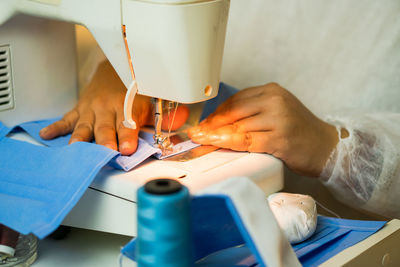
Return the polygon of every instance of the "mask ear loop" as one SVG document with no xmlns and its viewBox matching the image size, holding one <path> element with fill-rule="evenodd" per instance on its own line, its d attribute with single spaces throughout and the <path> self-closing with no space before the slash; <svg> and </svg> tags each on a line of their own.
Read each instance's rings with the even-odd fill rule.
<svg viewBox="0 0 400 267">
<path fill-rule="evenodd" d="M 314 199 L 314 200 L 319 207 L 320 207 L 332 215 L 333 215 L 338 218 L 341 219 L 341 217 L 336 213 L 326 207 Z"/>
</svg>

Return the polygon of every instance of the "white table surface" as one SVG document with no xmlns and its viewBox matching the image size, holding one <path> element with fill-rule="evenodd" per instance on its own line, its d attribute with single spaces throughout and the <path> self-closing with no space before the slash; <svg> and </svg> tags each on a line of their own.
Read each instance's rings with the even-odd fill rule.
<svg viewBox="0 0 400 267">
<path fill-rule="evenodd" d="M 108 267 L 119 266 L 119 254 L 120 248 L 129 242 L 131 237 L 80 229 L 72 228 L 72 230 L 66 238 L 62 240 L 55 240 L 48 238 L 39 241 L 38 250 L 38 257 L 36 261 L 32 266 L 37 267 L 61 267 L 66 266 L 99 267 L 97 266 Z M 137 266 L 132 262 L 125 258 L 124 257 L 123 266 Z"/>
</svg>

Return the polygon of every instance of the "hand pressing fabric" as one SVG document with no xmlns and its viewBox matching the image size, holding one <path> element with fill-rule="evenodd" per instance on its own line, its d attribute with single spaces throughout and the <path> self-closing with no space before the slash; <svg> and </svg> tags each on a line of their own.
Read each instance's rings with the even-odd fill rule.
<svg viewBox="0 0 400 267">
<path fill-rule="evenodd" d="M 245 89 L 232 96 L 228 100 L 218 107 L 216 111 L 196 127 L 191 128 L 188 133 L 194 142 L 206 145 L 213 145 L 238 151 L 265 152 L 283 160 L 288 167 L 299 174 L 318 177 L 331 153 L 338 142 L 338 135 L 335 127 L 322 121 L 314 115 L 293 95 L 288 91 L 275 83 L 271 83 L 262 86 Z"/>
<path fill-rule="evenodd" d="M 41 130 L 40 135 L 43 139 L 52 139 L 62 135 L 72 133 L 69 143 L 73 143 L 79 141 L 84 141 L 89 142 L 95 139 L 96 143 L 121 152 L 122 155 L 129 155 L 135 152 L 137 148 L 138 134 L 140 127 L 152 124 L 154 119 L 150 98 L 142 95 L 136 95 L 132 111 L 133 118 L 139 127 L 134 130 L 124 127 L 123 122 L 124 118 L 123 111 L 124 100 L 126 92 L 126 88 L 109 62 L 105 61 L 99 65 L 93 78 L 81 95 L 77 105 L 60 120 Z M 171 128 L 174 130 L 182 126 L 188 117 L 189 113 L 187 106 L 179 106 L 177 110 L 175 120 Z M 168 125 L 163 122 L 163 130 L 168 129 Z"/>
</svg>

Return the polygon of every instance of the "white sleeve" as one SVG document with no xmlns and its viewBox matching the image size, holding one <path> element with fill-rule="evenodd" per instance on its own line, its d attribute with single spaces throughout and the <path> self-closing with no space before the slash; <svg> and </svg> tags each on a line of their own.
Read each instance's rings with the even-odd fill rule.
<svg viewBox="0 0 400 267">
<path fill-rule="evenodd" d="M 338 130 L 339 140 L 337 147 L 332 153 L 325 166 L 320 178 L 322 181 L 333 193 L 337 199 L 351 206 L 379 214 L 387 217 L 400 218 L 400 114 L 392 113 L 381 113 L 377 114 L 372 114 L 352 116 L 327 117 L 326 121 L 331 124 L 335 125 Z M 340 138 L 340 128 L 345 128 L 349 133 L 348 138 Z"/>
</svg>

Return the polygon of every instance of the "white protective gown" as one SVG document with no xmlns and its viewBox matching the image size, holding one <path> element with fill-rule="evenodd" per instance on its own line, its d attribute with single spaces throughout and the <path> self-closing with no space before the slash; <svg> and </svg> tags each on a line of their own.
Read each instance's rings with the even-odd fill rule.
<svg viewBox="0 0 400 267">
<path fill-rule="evenodd" d="M 277 82 L 297 96 L 313 113 L 339 128 L 344 126 L 349 132 L 351 136 L 340 141 L 321 175 L 320 181 L 331 191 L 333 196 L 345 203 L 382 216 L 400 218 L 400 25 L 400 0 L 385 0 L 381 1 L 367 0 L 349 1 L 345 0 L 329 1 L 312 0 L 296 1 L 248 0 L 244 1 L 232 0 L 225 50 L 222 78 L 224 82 L 240 88 L 263 84 L 269 82 Z M 346 210 L 345 206 L 332 202 L 328 192 L 322 188 L 316 179 L 298 177 L 289 171 L 285 190 L 310 194 L 342 216 L 361 218 L 362 215 L 352 210 Z"/>
</svg>

